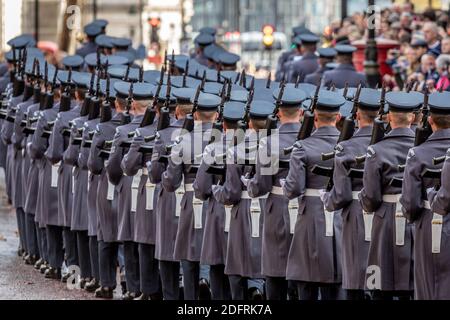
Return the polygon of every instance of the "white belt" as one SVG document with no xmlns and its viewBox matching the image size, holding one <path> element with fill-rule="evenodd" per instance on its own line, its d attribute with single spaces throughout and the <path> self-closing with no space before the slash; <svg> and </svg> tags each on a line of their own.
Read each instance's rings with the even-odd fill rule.
<svg viewBox="0 0 450 320">
<path fill-rule="evenodd" d="M 271 193 L 275 195 L 284 196 L 284 192 L 282 187 L 274 186 L 273 185 L 271 192 Z"/>
<path fill-rule="evenodd" d="M 144 175 L 148 176 L 148 169 L 144 167 L 143 169 L 142 167 L 142 175 Z"/>
<path fill-rule="evenodd" d="M 185 184 L 184 187 L 185 192 L 194 192 L 193 184 Z"/>
<path fill-rule="evenodd" d="M 143 170 L 141 169 L 139 169 L 139 170 L 135 176 L 133 176 L 132 184 L 131 189 L 131 210 L 132 212 L 136 212 L 137 208 L 137 204 L 138 190 L 142 174 Z"/>
<path fill-rule="evenodd" d="M 424 208 L 430 210 L 431 210 L 430 202 L 427 200 L 426 199 L 423 203 Z"/>
<path fill-rule="evenodd" d="M 299 204 L 298 202 L 298 198 L 297 198 L 290 200 L 288 206 L 289 215 L 290 229 L 290 233 L 294 235 L 295 225 L 297 220 Z M 283 187 L 273 186 L 271 192 L 273 194 L 281 196 L 284 196 L 284 192 L 282 188 Z"/>
<path fill-rule="evenodd" d="M 359 200 L 359 197 L 360 191 L 352 191 L 352 199 L 355 200 Z"/>
<path fill-rule="evenodd" d="M 203 201 L 197 198 L 193 195 L 192 203 L 193 207 L 194 221 L 194 229 L 202 229 L 202 225 L 203 207 Z M 187 192 L 194 192 L 193 184 L 185 184 L 184 187 L 184 191 Z"/>
<path fill-rule="evenodd" d="M 332 212 L 328 211 L 324 206 L 325 226 L 325 236 L 328 237 L 333 237 L 334 235 L 334 216 L 335 212 Z M 322 189 L 306 189 L 304 195 L 304 196 L 309 197 L 319 197 L 320 199 Z"/>
<path fill-rule="evenodd" d="M 363 211 L 364 232 L 366 242 L 370 242 L 371 240 L 371 233 L 374 215 L 373 212 L 369 212 Z M 356 201 L 359 201 L 359 197 L 360 191 L 352 191 L 352 199 Z"/>
<path fill-rule="evenodd" d="M 304 195 L 304 196 L 313 197 L 320 197 L 320 193 L 321 189 L 306 189 Z"/>
<path fill-rule="evenodd" d="M 395 235 L 396 245 L 399 246 L 403 246 L 405 243 L 406 223 L 406 219 L 403 214 L 402 209 L 402 207 L 399 200 L 400 200 L 401 194 L 391 194 L 387 195 L 383 195 L 383 202 L 396 204 L 395 217 Z"/>
<path fill-rule="evenodd" d="M 52 188 L 56 188 L 58 185 L 58 171 L 61 164 L 61 162 L 59 162 L 51 166 L 51 186 Z"/>
</svg>

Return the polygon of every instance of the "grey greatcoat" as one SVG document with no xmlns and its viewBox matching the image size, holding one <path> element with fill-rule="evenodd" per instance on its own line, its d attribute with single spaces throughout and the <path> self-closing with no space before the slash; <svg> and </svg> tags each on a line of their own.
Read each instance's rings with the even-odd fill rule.
<svg viewBox="0 0 450 320">
<path fill-rule="evenodd" d="M 71 215 L 71 231 L 84 231 L 88 230 L 87 196 L 87 170 L 81 170 L 78 164 L 79 153 L 81 145 L 74 142 L 77 139 L 82 138 L 83 129 L 87 120 L 87 116 L 81 116 L 72 120 L 70 139 L 69 144 L 63 155 L 64 164 L 73 167 L 72 172 L 73 172 L 72 183 L 72 194 L 73 192 Z"/>
<path fill-rule="evenodd" d="M 337 211 L 342 209 L 342 288 L 349 290 L 365 290 L 365 283 L 368 253 L 370 242 L 365 240 L 365 232 L 364 219 L 362 209 L 358 199 L 353 196 L 362 189 L 362 179 L 356 178 L 352 178 L 347 174 L 351 168 L 363 170 L 363 165 L 356 165 L 355 158 L 366 153 L 371 138 L 372 126 L 368 126 L 358 130 L 351 139 L 342 142 L 337 146 L 334 164 L 334 170 L 333 177 L 334 185 L 330 192 L 325 195 L 324 201 L 326 209 L 330 211 Z"/>
<path fill-rule="evenodd" d="M 83 198 L 87 199 L 88 232 L 88 236 L 97 236 L 98 231 L 97 228 L 98 224 L 97 213 L 97 203 L 98 177 L 97 175 L 93 175 L 89 170 L 88 165 L 88 159 L 90 151 L 90 146 L 85 145 L 86 142 L 90 141 L 95 131 L 100 120 L 101 119 L 97 118 L 85 122 L 85 126 L 84 128 L 82 142 L 78 159 L 78 165 L 80 170 L 83 171 L 83 177 L 86 171 L 87 181 L 87 188 L 83 188 L 81 192 L 87 192 Z"/>
<path fill-rule="evenodd" d="M 105 168 L 105 159 L 100 156 L 101 149 L 106 141 L 111 141 L 115 134 L 117 127 L 121 125 L 123 117 L 123 113 L 116 113 L 110 121 L 99 123 L 93 137 L 88 160 L 88 168 L 94 175 L 98 175 L 97 199 L 96 206 L 98 223 L 97 234 L 98 241 L 113 242 L 117 241 L 118 222 L 117 205 L 117 193 L 114 186 L 111 185 L 112 196 L 110 201 L 108 198 L 108 188 L 109 184 Z"/>
<path fill-rule="evenodd" d="M 321 199 L 315 192 L 326 187 L 328 178 L 311 173 L 314 165 L 320 165 L 328 167 L 332 166 L 332 160 L 322 161 L 321 154 L 332 151 L 335 146 L 340 132 L 333 126 L 324 126 L 314 131 L 310 137 L 302 141 L 297 142 L 291 156 L 289 172 L 283 187 L 284 193 L 290 200 L 302 196 L 299 201 L 299 210 L 288 258 L 286 276 L 287 280 L 322 283 L 341 283 L 341 260 L 340 255 L 341 233 L 341 216 L 337 213 L 326 214 L 333 217 L 332 223 L 328 224 L 330 232 L 328 234 L 324 205 Z"/>
<path fill-rule="evenodd" d="M 433 257 L 433 262 L 439 265 L 438 273 L 434 275 L 434 299 L 442 299 L 449 300 L 450 298 L 449 290 L 450 286 L 450 271 L 448 267 L 450 263 L 448 255 L 450 251 L 450 219 L 448 214 L 450 211 L 450 148 L 446 154 L 446 160 L 442 169 L 441 186 L 440 191 L 433 190 L 429 192 L 428 198 L 431 203 L 431 211 L 444 216 L 443 217 L 442 234 L 440 249 L 441 253 Z"/>
<path fill-rule="evenodd" d="M 182 141 L 173 148 L 171 156 L 169 160 L 167 170 L 163 173 L 162 180 L 162 185 L 167 192 L 175 192 L 184 182 L 185 192 L 181 201 L 181 205 L 178 229 L 176 238 L 174 256 L 175 260 L 186 260 L 196 262 L 200 262 L 201 249 L 206 213 L 206 203 L 197 201 L 196 208 L 200 214 L 195 219 L 194 204 L 194 194 L 192 185 L 196 177 L 196 173 L 188 170 L 191 164 L 199 166 L 203 151 L 209 141 L 210 133 L 208 133 L 212 127 L 212 123 L 200 123 L 195 126 L 193 132 L 182 135 Z M 177 157 L 181 152 L 181 158 Z"/>
<path fill-rule="evenodd" d="M 38 194 L 35 220 L 40 223 L 40 227 L 45 227 L 46 225 L 59 226 L 58 211 L 57 188 L 51 186 L 52 174 L 52 166 L 48 159 L 44 156 L 49 144 L 48 138 L 42 137 L 44 129 L 48 129 L 48 124 L 56 120 L 57 115 L 59 108 L 59 103 L 56 103 L 53 108 L 41 111 L 37 124 L 29 149 L 29 153 L 31 158 L 36 160 L 39 171 Z"/>
<path fill-rule="evenodd" d="M 318 57 L 315 53 L 305 53 L 302 58 L 296 61 L 291 65 L 291 69 L 289 73 L 289 82 L 296 82 L 298 77 L 300 83 L 304 82 L 305 77 L 310 74 L 314 73 L 319 68 Z"/>
<path fill-rule="evenodd" d="M 211 160 L 215 158 L 215 155 L 224 154 L 227 149 L 226 142 L 226 136 L 223 134 L 223 140 L 209 145 L 205 149 L 200 166 L 193 185 L 196 198 L 206 202 L 207 205 L 204 232 L 200 260 L 202 265 L 225 265 L 226 257 L 226 252 L 228 237 L 228 231 L 225 230 L 225 224 L 226 214 L 224 205 L 218 202 L 212 195 L 212 186 L 217 184 L 221 178 L 208 173 L 207 174 L 208 164 L 212 164 Z"/>
<path fill-rule="evenodd" d="M 30 162 L 28 171 L 24 172 L 25 200 L 24 207 L 24 211 L 29 214 L 35 215 L 36 211 L 38 190 L 39 170 L 37 164 L 38 160 L 31 157 L 30 153 L 30 149 L 32 141 L 33 135 L 29 134 L 26 139 L 26 153 L 28 158 Z M 31 105 L 27 109 L 27 123 L 28 119 L 37 117 L 39 113 L 39 103 Z M 30 123 L 30 127 L 36 128 L 37 123 L 35 122 L 31 124 Z"/>
<path fill-rule="evenodd" d="M 118 229 L 117 240 L 122 242 L 127 241 L 133 241 L 134 230 L 135 212 L 131 211 L 131 191 L 133 177 L 127 176 L 124 173 L 121 167 L 121 163 L 124 155 L 125 155 L 125 149 L 120 146 L 123 142 L 131 140 L 130 139 L 128 134 L 138 128 L 143 119 L 143 115 L 139 115 L 134 117 L 132 121 L 125 125 L 117 127 L 116 130 L 110 155 L 107 163 L 105 166 L 109 181 L 116 186 L 116 190 L 118 195 L 117 201 L 118 219 Z"/>
<path fill-rule="evenodd" d="M 64 136 L 62 131 L 69 128 L 69 122 L 79 115 L 80 110 L 75 101 L 72 101 L 71 106 L 71 110 L 64 112 L 59 112 L 52 130 L 52 133 L 49 140 L 49 147 L 46 152 L 45 155 L 52 165 L 57 165 L 58 178 L 57 182 L 58 204 L 59 225 L 66 227 L 71 227 L 72 205 L 72 166 L 67 164 L 62 163 L 64 152 L 68 146 L 69 142 L 69 136 Z"/>
<path fill-rule="evenodd" d="M 159 186 L 159 191 L 156 195 L 157 203 L 155 210 L 156 220 L 155 245 L 155 258 L 161 261 L 175 261 L 174 254 L 175 243 L 178 227 L 179 218 L 176 212 L 176 192 L 170 192 Z M 182 119 L 174 122 L 167 128 L 159 131 L 155 144 L 150 165 L 148 165 L 148 169 L 150 181 L 155 184 L 160 185 L 162 179 L 162 175 L 165 171 L 167 166 L 164 162 L 159 160 L 164 156 L 169 156 L 165 146 L 174 143 L 175 137 L 179 136 L 184 120 Z"/>
<path fill-rule="evenodd" d="M 25 160 L 24 138 L 23 129 L 21 123 L 24 118 L 24 114 L 28 107 L 33 104 L 33 99 L 27 99 L 29 100 L 18 104 L 16 108 L 15 117 L 12 136 L 11 137 L 11 142 L 14 147 L 14 160 L 12 176 L 14 187 L 15 185 L 13 192 L 12 203 L 15 208 L 23 208 L 25 203 L 25 194 L 24 190 L 25 186 L 23 179 L 23 174 L 24 166 L 29 167 L 29 160 Z"/>
<path fill-rule="evenodd" d="M 401 225 L 400 217 L 396 217 L 399 208 L 399 204 L 383 201 L 383 195 L 395 195 L 399 197 L 401 193 L 401 188 L 389 184 L 393 178 L 402 178 L 403 175 L 397 166 L 405 164 L 409 150 L 414 144 L 414 132 L 408 128 L 398 128 L 392 130 L 378 143 L 368 148 L 364 171 L 363 188 L 359 196 L 364 211 L 374 213 L 368 260 L 368 266 L 375 266 L 379 267 L 381 282 L 380 288 L 374 288 L 384 291 L 402 291 L 413 290 L 413 257 L 412 253 L 413 225 L 407 222 L 404 231 L 404 244 L 400 245 L 396 236 L 396 227 Z"/>
<path fill-rule="evenodd" d="M 216 200 L 226 206 L 232 206 L 227 248 L 226 262 L 225 267 L 225 274 L 251 278 L 262 278 L 261 273 L 261 239 L 264 217 L 264 213 L 265 200 L 256 198 L 251 200 L 249 197 L 242 198 L 242 194 L 246 192 L 246 189 L 240 178 L 252 173 L 253 167 L 241 163 L 241 159 L 250 159 L 255 157 L 255 152 L 245 153 L 245 145 L 253 147 L 257 140 L 256 133 L 251 130 L 246 133 L 245 141 L 232 148 L 229 149 L 227 156 L 226 180 L 222 186 L 216 185 L 212 187 L 213 194 Z M 252 212 L 252 207 L 255 208 L 255 204 L 259 204 L 260 210 Z"/>
<path fill-rule="evenodd" d="M 156 185 L 150 183 L 146 166 L 146 163 L 151 160 L 151 154 L 144 154 L 139 152 L 140 146 L 151 146 L 154 142 L 145 143 L 144 138 L 155 134 L 158 121 L 156 121 L 151 125 L 136 129 L 136 132 L 129 150 L 122 160 L 122 169 L 127 176 L 134 176 L 132 186 L 135 191 L 132 191 L 132 197 L 137 196 L 136 203 L 136 208 L 131 208 L 135 210 L 135 219 L 133 241 L 139 243 L 155 245 L 156 220 L 155 210 L 157 197 L 156 199 L 155 195 L 158 191 Z M 153 203 L 146 203 L 151 200 Z"/>
<path fill-rule="evenodd" d="M 250 181 L 248 185 L 248 191 L 251 197 L 258 197 L 263 196 L 269 193 L 265 206 L 264 215 L 264 221 L 262 239 L 262 275 L 272 277 L 285 277 L 289 249 L 292 241 L 290 216 L 289 211 L 289 200 L 282 194 L 277 194 L 272 192 L 273 187 L 280 187 L 280 179 L 285 179 L 288 173 L 288 168 L 279 168 L 279 159 L 288 161 L 288 156 L 284 156 L 283 149 L 292 146 L 295 142 L 300 125 L 299 123 L 287 123 L 281 125 L 276 133 L 274 133 L 265 140 L 260 143 L 259 153 L 261 156 L 257 158 L 255 175 Z"/>
<path fill-rule="evenodd" d="M 349 87 L 357 87 L 361 82 L 364 88 L 366 85 L 366 78 L 365 74 L 357 72 L 352 64 L 339 64 L 335 69 L 324 72 L 322 81 L 325 86 L 330 86 L 334 84 L 336 88 L 340 89 L 345 87 L 345 85 L 347 82 Z"/>
<path fill-rule="evenodd" d="M 434 169 L 438 168 L 432 164 L 432 158 L 444 155 L 450 143 L 450 129 L 444 130 L 440 130 L 431 135 L 427 141 L 420 145 L 410 150 L 405 170 L 401 202 L 405 216 L 415 225 L 414 244 L 414 262 L 415 298 L 421 300 L 450 299 L 450 288 L 447 284 L 450 282 L 443 282 L 447 275 L 444 267 L 449 260 L 450 254 L 448 250 L 445 250 L 445 235 L 448 228 L 448 219 L 445 212 L 443 227 L 441 247 L 440 253 L 432 253 L 432 229 L 433 213 L 425 203 L 427 196 L 427 189 L 431 188 L 440 183 L 439 179 L 435 180 L 422 177 L 422 172 L 426 169 Z M 444 184 L 447 182 L 442 178 Z"/>
</svg>

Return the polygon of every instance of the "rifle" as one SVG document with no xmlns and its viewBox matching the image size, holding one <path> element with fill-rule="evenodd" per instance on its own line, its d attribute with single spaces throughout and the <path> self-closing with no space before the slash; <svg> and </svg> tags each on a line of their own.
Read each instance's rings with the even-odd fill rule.
<svg viewBox="0 0 450 320">
<path fill-rule="evenodd" d="M 106 93 L 104 101 L 102 105 L 100 118 L 102 119 L 100 121 L 101 123 L 109 121 L 112 119 L 112 115 L 110 99 L 110 77 L 108 73 L 106 76 Z"/>
<path fill-rule="evenodd" d="M 92 73 L 91 75 L 90 84 L 88 92 L 85 96 L 82 107 L 80 111 L 80 116 L 87 116 L 89 113 L 89 107 L 94 94 L 93 90 L 94 92 L 93 86 L 94 88 L 95 73 Z"/>
<path fill-rule="evenodd" d="M 218 115 L 217 119 L 214 123 L 212 128 L 214 129 L 212 130 L 217 130 L 222 131 L 223 129 L 223 117 L 224 105 L 227 100 L 227 94 L 228 80 L 227 78 L 224 82 L 221 92 L 221 102 L 218 109 Z M 209 144 L 213 143 L 215 138 L 213 134 L 209 143 Z"/>
<path fill-rule="evenodd" d="M 193 107 L 191 113 L 192 114 L 186 115 L 186 117 L 183 124 L 183 130 L 185 130 L 188 132 L 192 132 L 194 128 L 194 115 L 197 109 L 198 105 L 198 101 L 201 90 L 201 86 L 200 85 L 197 89 L 193 102 Z"/>
<path fill-rule="evenodd" d="M 319 84 L 316 88 L 309 110 L 305 112 L 302 124 L 299 131 L 297 136 L 297 140 L 303 140 L 309 137 L 311 134 L 314 128 L 314 112 L 317 105 L 320 88 L 320 84 L 322 80 L 320 77 L 319 82 Z M 293 150 L 294 146 L 290 146 L 292 147 L 286 148 L 284 150 L 285 155 L 290 154 Z"/>
<path fill-rule="evenodd" d="M 131 122 L 131 118 L 130 111 L 132 103 L 133 97 L 133 83 L 130 83 L 129 94 L 128 94 L 126 110 L 124 114 L 123 113 L 122 125 L 125 125 Z"/>
<path fill-rule="evenodd" d="M 184 89 L 186 86 L 186 80 L 189 73 L 189 60 L 186 61 L 185 71 L 183 75 L 182 86 Z"/>
<path fill-rule="evenodd" d="M 266 89 L 270 89 L 271 83 L 271 72 L 269 72 L 269 73 L 266 84 Z"/>
<path fill-rule="evenodd" d="M 427 87 L 425 88 L 424 97 L 424 101 L 421 110 L 422 116 L 421 125 L 416 128 L 415 137 L 415 146 L 418 146 L 425 142 L 431 135 L 433 132 L 431 127 L 428 121 L 429 113 L 428 101 L 429 97 L 429 91 Z"/>
<path fill-rule="evenodd" d="M 282 102 L 282 98 L 285 90 L 286 84 L 282 82 L 280 90 L 277 97 L 274 110 L 272 114 L 267 117 L 266 125 L 267 135 L 270 135 L 272 130 L 274 130 L 277 128 L 278 116 L 279 108 Z"/>
<path fill-rule="evenodd" d="M 65 112 L 70 110 L 71 104 L 71 97 L 70 88 L 72 73 L 72 69 L 70 66 L 69 69 L 67 79 L 67 83 L 69 83 L 65 86 L 63 94 L 61 96 L 59 112 Z"/>
</svg>

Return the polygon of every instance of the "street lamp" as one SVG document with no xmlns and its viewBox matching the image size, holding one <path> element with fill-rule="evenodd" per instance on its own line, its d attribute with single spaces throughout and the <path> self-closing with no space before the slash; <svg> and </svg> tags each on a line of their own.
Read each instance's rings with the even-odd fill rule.
<svg viewBox="0 0 450 320">
<path fill-rule="evenodd" d="M 34 26 L 35 38 L 36 44 L 39 40 L 39 0 L 35 0 L 34 3 Z"/>
<path fill-rule="evenodd" d="M 380 75 L 379 70 L 378 59 L 377 44 L 375 38 L 376 25 L 374 17 L 369 16 L 377 13 L 374 7 L 375 3 L 375 0 L 368 0 L 368 11 L 367 9 L 368 17 L 368 38 L 366 44 L 365 56 L 364 67 L 369 87 L 374 88 L 379 84 L 380 80 Z"/>
</svg>

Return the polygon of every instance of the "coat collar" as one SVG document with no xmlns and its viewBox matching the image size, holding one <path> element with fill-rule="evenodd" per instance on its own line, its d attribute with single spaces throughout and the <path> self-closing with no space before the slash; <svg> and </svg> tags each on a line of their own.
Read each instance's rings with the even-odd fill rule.
<svg viewBox="0 0 450 320">
<path fill-rule="evenodd" d="M 311 135 L 314 136 L 339 136 L 340 133 L 336 127 L 332 126 L 324 126 L 315 130 Z"/>
<path fill-rule="evenodd" d="M 409 128 L 395 128 L 397 129 L 392 129 L 385 137 L 385 139 L 396 137 L 414 137 L 415 135 L 415 133 Z"/>
<path fill-rule="evenodd" d="M 450 139 L 450 129 L 443 129 L 435 132 L 429 137 L 428 141 L 446 140 Z"/>
<path fill-rule="evenodd" d="M 354 135 L 354 137 L 360 137 L 367 136 L 371 136 L 373 130 L 373 126 L 365 126 L 367 127 L 359 128 Z"/>
<path fill-rule="evenodd" d="M 351 64 L 342 64 L 342 63 L 338 65 L 334 70 L 347 70 L 356 71 L 355 67 Z"/>
<path fill-rule="evenodd" d="M 293 123 L 287 123 L 281 124 L 279 128 L 278 129 L 279 132 L 285 134 L 293 133 L 297 133 L 298 132 L 300 127 L 300 123 L 295 123 L 291 122 Z"/>
<path fill-rule="evenodd" d="M 142 121 L 144 117 L 144 115 L 138 115 L 134 116 L 131 122 L 131 124 L 140 124 Z"/>
</svg>

